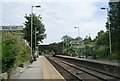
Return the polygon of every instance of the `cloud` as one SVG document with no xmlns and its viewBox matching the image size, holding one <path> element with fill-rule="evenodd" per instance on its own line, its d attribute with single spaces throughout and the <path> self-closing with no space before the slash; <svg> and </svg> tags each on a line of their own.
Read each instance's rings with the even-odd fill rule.
<svg viewBox="0 0 120 81">
<path fill-rule="evenodd" d="M 78 1 L 79 0 L 72 1 L 74 0 L 69 1 L 67 0 L 65 1 L 61 0 L 60 2 L 58 1 L 49 0 L 40 2 L 41 1 L 37 2 L 34 0 L 35 2 L 26 1 L 28 0 L 21 2 L 23 1 L 19 2 L 14 2 L 16 0 L 14 0 L 11 2 L 9 2 L 10 0 L 7 3 L 7 0 L 4 0 L 2 8 L 2 16 L 3 16 L 2 20 L 4 25 L 8 24 L 13 25 L 19 24 L 23 24 L 25 20 L 24 16 L 27 14 L 31 13 L 31 7 L 32 5 L 36 5 L 40 4 L 41 6 L 41 8 L 39 9 L 34 9 L 34 13 L 36 13 L 41 14 L 43 22 L 45 25 L 47 36 L 47 37 L 44 41 L 44 43 L 48 43 L 61 41 L 61 37 L 66 34 L 71 36 L 75 38 L 76 36 L 77 38 L 77 30 L 73 28 L 76 26 L 80 27 L 80 36 L 84 38 L 84 37 L 90 33 L 91 33 L 92 38 L 94 38 L 96 36 L 97 32 L 103 29 L 104 31 L 105 29 L 105 23 L 106 19 L 105 17 L 106 14 L 100 11 L 99 9 L 101 5 L 100 4 L 99 6 L 97 1 L 96 3 L 95 0 L 90 1 L 86 0 Z M 103 3 L 103 7 L 104 5 Z"/>
<path fill-rule="evenodd" d="M 106 2 L 107 1 L 108 2 L 110 0 L 33 0 L 35 1 L 31 0 L 4 0 L 1 2 Z M 112 0 L 110 1 L 114 1 L 118 2 L 120 0 Z"/>
<path fill-rule="evenodd" d="M 24 3 L 20 2 L 22 3 L 14 2 L 6 2 L 2 3 L 2 21 L 3 23 L 1 24 L 6 25 L 10 25 L 19 24 L 23 24 L 24 22 L 24 18 L 25 14 L 30 12 L 30 8 L 28 7 L 29 3 L 25 4 L 27 3 Z"/>
<path fill-rule="evenodd" d="M 106 20 L 105 16 L 106 14 L 101 12 L 100 10 L 100 6 L 101 6 L 100 4 L 98 8 L 93 1 L 93 3 L 89 2 L 91 3 L 84 3 L 84 4 L 80 2 L 72 2 L 74 3 L 70 2 L 63 3 L 61 2 L 62 3 L 52 2 L 54 3 L 49 3 L 45 6 L 48 6 L 47 10 L 44 12 L 47 13 L 43 15 L 44 21 L 45 19 L 44 23 L 46 23 L 46 27 L 49 31 L 48 32 L 48 38 L 43 42 L 46 42 L 47 43 L 50 38 L 51 42 L 57 40 L 55 41 L 60 41 L 62 36 L 67 34 L 68 35 L 73 36 L 71 37 L 76 37 L 77 33 L 77 30 L 74 29 L 75 25 L 76 26 L 80 27 L 81 37 L 83 37 L 83 38 L 90 33 L 91 33 L 91 37 L 94 38 L 97 34 L 97 32 L 101 30 L 105 30 L 105 24 Z M 98 3 L 101 4 L 103 3 Z"/>
</svg>

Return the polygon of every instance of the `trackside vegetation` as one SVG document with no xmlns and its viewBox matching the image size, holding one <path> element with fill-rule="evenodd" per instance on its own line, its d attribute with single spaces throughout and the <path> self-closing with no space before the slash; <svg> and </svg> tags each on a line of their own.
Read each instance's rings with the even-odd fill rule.
<svg viewBox="0 0 120 81">
<path fill-rule="evenodd" d="M 17 67 L 22 64 L 24 64 L 29 60 L 30 56 L 30 47 L 26 44 L 24 40 L 20 38 L 20 33 L 16 32 L 5 32 L 7 33 L 3 32 L 2 35 L 2 70 L 3 74 L 5 72 L 10 73 L 11 69 L 15 69 Z"/>
</svg>

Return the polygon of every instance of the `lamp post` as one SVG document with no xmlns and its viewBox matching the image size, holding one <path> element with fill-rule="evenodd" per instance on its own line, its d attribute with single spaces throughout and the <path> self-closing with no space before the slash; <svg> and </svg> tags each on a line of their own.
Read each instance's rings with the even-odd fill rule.
<svg viewBox="0 0 120 81">
<path fill-rule="evenodd" d="M 64 53 L 64 39 L 63 41 L 63 55 Z"/>
<path fill-rule="evenodd" d="M 39 5 L 35 6 L 31 6 L 31 56 L 33 60 L 32 49 L 32 34 L 33 28 L 32 30 L 33 26 L 33 8 L 36 7 L 42 7 Z"/>
<path fill-rule="evenodd" d="M 73 28 L 78 28 L 78 38 L 80 36 L 80 32 L 79 27 L 75 27 Z"/>
<path fill-rule="evenodd" d="M 78 29 L 78 45 L 80 41 L 80 40 L 79 36 L 80 38 L 80 32 L 79 27 L 73 27 Z M 78 52 L 78 54 L 80 58 L 80 54 Z"/>
<path fill-rule="evenodd" d="M 110 17 L 109 12 L 109 8 L 102 8 L 100 9 L 107 10 L 107 15 L 108 17 L 107 18 L 109 30 L 109 48 L 110 46 L 109 53 L 110 51 L 109 60 L 113 59 L 112 58 L 112 54 L 111 47 L 111 30 L 110 23 L 110 19 L 109 15 Z"/>
</svg>

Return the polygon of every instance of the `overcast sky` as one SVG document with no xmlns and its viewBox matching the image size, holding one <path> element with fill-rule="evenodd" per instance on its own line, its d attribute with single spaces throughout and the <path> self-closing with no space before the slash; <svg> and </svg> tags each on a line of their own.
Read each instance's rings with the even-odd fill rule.
<svg viewBox="0 0 120 81">
<path fill-rule="evenodd" d="M 65 35 L 68 35 L 74 38 L 78 36 L 78 32 L 77 29 L 73 28 L 76 26 L 80 28 L 80 37 L 85 38 L 90 32 L 92 39 L 95 38 L 95 37 L 100 30 L 105 30 L 106 16 L 106 11 L 99 9 L 102 7 L 108 7 L 108 5 L 107 0 L 99 1 L 101 0 L 57 0 L 59 1 L 52 0 L 48 0 L 44 1 L 37 0 L 33 2 L 32 0 L 27 1 L 23 0 L 19 1 L 11 0 L 4 0 L 0 6 L 0 11 L 3 13 L 0 13 L 0 19 L 1 17 L 0 24 L 1 25 L 23 25 L 24 21 L 25 23 L 25 17 L 24 19 L 25 14 L 30 14 L 31 12 L 31 6 L 34 5 L 41 5 L 41 8 L 34 8 L 34 14 L 35 12 L 38 16 L 40 14 L 42 17 L 43 22 L 45 25 L 45 26 L 47 37 L 43 42 L 43 44 L 47 44 L 61 41 L 61 37 Z"/>
</svg>

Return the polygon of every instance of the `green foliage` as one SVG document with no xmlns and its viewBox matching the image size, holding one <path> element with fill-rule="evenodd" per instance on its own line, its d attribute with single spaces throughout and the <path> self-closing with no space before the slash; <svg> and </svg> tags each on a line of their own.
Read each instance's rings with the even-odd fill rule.
<svg viewBox="0 0 120 81">
<path fill-rule="evenodd" d="M 32 35 L 33 39 L 32 42 L 35 42 L 35 27 L 36 29 L 36 33 L 37 31 L 36 38 L 37 44 L 36 42 L 37 46 L 40 41 L 41 43 L 43 39 L 46 38 L 45 30 L 44 25 L 45 24 L 43 24 L 41 19 L 43 19 L 39 16 L 35 16 L 37 15 L 33 14 L 33 29 L 32 33 L 33 31 Z M 29 43 L 29 45 L 31 45 L 31 15 L 27 16 L 28 15 L 25 15 L 25 19 L 26 19 L 25 23 L 24 34 L 25 32 L 25 37 L 24 37 Z M 33 45 L 32 44 L 34 50 L 35 48 L 35 43 L 32 43 Z"/>
<path fill-rule="evenodd" d="M 20 40 L 19 35 L 20 37 L 19 33 L 7 33 L 9 32 L 1 34 L 3 35 L 2 40 L 2 72 L 9 72 L 9 69 L 13 67 L 16 67 L 20 64 L 25 62 L 29 59 L 30 49 L 26 44 L 24 41 Z"/>
<path fill-rule="evenodd" d="M 84 44 L 88 44 L 92 42 L 92 40 L 90 36 L 88 37 L 87 35 L 86 38 L 82 41 L 84 41 Z"/>
<path fill-rule="evenodd" d="M 65 54 L 69 56 L 76 56 L 75 52 L 71 49 L 65 49 L 63 50 L 64 54 Z"/>
<path fill-rule="evenodd" d="M 16 46 L 16 55 L 17 53 L 16 60 L 14 67 L 15 65 L 15 67 L 21 64 L 23 64 L 29 60 L 30 56 L 30 47 L 24 42 L 19 41 L 16 45 L 15 48 Z"/>
<path fill-rule="evenodd" d="M 96 57 L 98 58 L 107 59 L 109 56 L 109 50 L 108 46 L 104 46 L 103 45 L 99 46 L 96 50 Z"/>
<path fill-rule="evenodd" d="M 102 32 L 98 37 L 96 41 L 96 44 L 99 45 L 109 45 L 109 41 L 108 32 Z"/>
<path fill-rule="evenodd" d="M 113 43 L 112 46 L 113 58 L 114 59 L 115 59 L 119 60 L 120 58 L 120 51 L 119 50 L 120 46 L 120 42 L 115 42 L 117 43 Z"/>
<path fill-rule="evenodd" d="M 2 42 L 0 42 L 0 62 L 2 60 Z M 2 40 L 1 38 L 0 40 Z M 0 64 L 1 64 L 2 63 L 0 63 Z"/>
<path fill-rule="evenodd" d="M 49 55 L 55 55 L 55 53 L 52 49 L 52 51 L 49 51 Z"/>
<path fill-rule="evenodd" d="M 119 51 L 120 45 L 120 1 L 118 2 L 109 2 L 110 12 L 109 10 L 110 24 L 111 37 L 112 35 L 111 39 L 112 37 L 112 44 L 113 48 L 112 46 L 112 52 L 114 55 L 112 56 L 118 56 L 119 57 L 120 55 L 120 49 Z M 106 26 L 106 27 L 109 32 L 109 28 L 108 23 L 107 21 Z M 117 59 L 119 59 L 120 61 L 120 58 Z"/>
<path fill-rule="evenodd" d="M 62 37 L 63 42 L 64 46 L 65 47 L 69 47 L 70 45 L 70 43 L 73 38 L 69 36 L 66 35 Z"/>
<path fill-rule="evenodd" d="M 105 32 L 102 30 L 100 30 L 97 34 L 96 39 L 95 37 L 94 42 L 98 40 L 97 39 L 101 36 L 101 34 Z"/>
<path fill-rule="evenodd" d="M 7 33 L 3 33 L 2 44 L 2 51 L 3 55 L 2 56 L 2 62 L 3 66 L 2 64 L 3 72 L 6 71 L 8 71 L 9 68 L 13 67 L 14 61 L 15 63 L 15 58 L 16 54 L 15 51 L 16 53 L 15 49 L 15 45 L 18 39 L 14 34 Z"/>
<path fill-rule="evenodd" d="M 112 54 L 112 59 L 119 60 L 120 58 L 120 54 L 117 52 Z"/>
<path fill-rule="evenodd" d="M 56 42 L 49 44 L 51 45 L 58 46 L 62 47 L 63 45 L 63 40 L 62 42 L 58 42 L 57 44 Z"/>
<path fill-rule="evenodd" d="M 72 51 L 68 51 L 68 55 L 71 56 L 76 56 L 76 54 Z"/>
<path fill-rule="evenodd" d="M 100 32 L 99 31 L 95 39 L 95 45 L 96 49 L 92 52 L 94 53 L 93 56 L 96 56 L 99 60 L 99 58 L 104 59 L 108 59 L 109 57 L 109 33 L 108 32 L 104 32 L 102 29 Z"/>
</svg>

